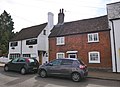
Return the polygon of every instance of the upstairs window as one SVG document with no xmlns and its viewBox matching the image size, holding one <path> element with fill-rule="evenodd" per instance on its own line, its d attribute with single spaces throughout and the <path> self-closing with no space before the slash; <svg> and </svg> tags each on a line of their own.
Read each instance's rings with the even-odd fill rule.
<svg viewBox="0 0 120 87">
<path fill-rule="evenodd" d="M 18 46 L 18 42 L 11 42 L 10 45 L 12 47 Z"/>
<path fill-rule="evenodd" d="M 26 40 L 26 45 L 33 45 L 37 44 L 37 39 L 33 39 L 29 40 Z"/>
<path fill-rule="evenodd" d="M 43 33 L 43 35 L 46 35 L 46 30 L 44 30 Z"/>
<path fill-rule="evenodd" d="M 65 38 L 63 37 L 57 37 L 57 45 L 64 45 L 65 43 Z"/>
<path fill-rule="evenodd" d="M 98 33 L 90 33 L 92 34 L 88 34 L 88 42 L 99 42 L 99 37 Z"/>
</svg>

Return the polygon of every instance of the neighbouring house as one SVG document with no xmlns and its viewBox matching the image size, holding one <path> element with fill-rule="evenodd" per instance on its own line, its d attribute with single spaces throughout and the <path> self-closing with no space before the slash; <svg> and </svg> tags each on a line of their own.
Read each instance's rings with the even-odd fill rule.
<svg viewBox="0 0 120 87">
<path fill-rule="evenodd" d="M 107 4 L 107 10 L 108 14 L 109 24 L 111 28 L 110 35 L 111 33 L 111 41 L 112 55 L 112 60 L 113 72 L 120 72 L 120 2 L 114 2 L 116 3 Z"/>
<path fill-rule="evenodd" d="M 111 50 L 110 37 L 110 29 L 108 23 L 108 19 L 107 15 L 99 17 L 87 19 L 75 21 L 69 22 L 64 23 L 64 11 L 60 9 L 60 13 L 58 15 L 58 21 L 57 25 L 55 25 L 51 31 L 50 35 L 49 36 L 49 60 L 52 60 L 58 58 L 64 58 L 62 57 L 68 58 L 66 57 L 73 58 L 80 58 L 87 64 L 89 68 L 105 69 L 111 70 L 112 68 Z"/>
<path fill-rule="evenodd" d="M 10 60 L 11 59 L 18 57 L 28 57 L 37 58 L 37 59 L 40 63 L 41 64 L 46 63 L 44 62 L 48 61 L 48 37 L 50 33 L 50 31 L 53 27 L 53 15 L 54 17 L 53 13 L 49 12 L 48 15 L 48 23 L 45 23 L 38 25 L 25 28 L 22 29 L 9 43 L 9 52 L 8 56 Z"/>
</svg>

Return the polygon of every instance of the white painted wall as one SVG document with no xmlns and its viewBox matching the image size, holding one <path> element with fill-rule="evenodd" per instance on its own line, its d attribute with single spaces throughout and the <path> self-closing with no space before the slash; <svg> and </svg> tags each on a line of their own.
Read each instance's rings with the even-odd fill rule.
<svg viewBox="0 0 120 87">
<path fill-rule="evenodd" d="M 31 55 L 34 55 L 35 57 L 37 57 L 37 44 L 34 45 L 26 45 L 26 40 L 29 40 L 30 39 L 22 40 L 22 54 L 31 54 Z M 33 48 L 29 48 L 29 46 L 33 46 Z M 31 38 L 31 39 L 36 39 L 36 38 Z M 35 56 L 36 55 L 36 56 Z"/>
<path fill-rule="evenodd" d="M 113 20 L 113 24 L 114 24 L 114 33 L 115 33 L 116 59 L 117 60 L 117 72 L 120 72 L 120 19 L 119 20 Z M 112 47 L 114 47 L 114 44 L 112 44 Z M 115 67 L 113 71 L 115 71 Z M 115 62 L 115 60 L 112 61 Z M 114 59 L 115 57 L 113 56 Z M 112 51 L 114 51 L 113 49 Z M 112 41 L 113 42 L 113 41 Z M 114 49 L 114 48 L 113 48 Z M 113 52 L 114 53 L 114 52 Z M 114 65 L 115 66 L 115 65 Z"/>
<path fill-rule="evenodd" d="M 116 71 L 115 58 L 114 45 L 113 34 L 112 23 L 110 21 L 109 24 L 111 28 L 110 34 L 111 38 L 111 44 L 112 56 L 112 64 L 113 72 L 117 72 Z"/>
<path fill-rule="evenodd" d="M 12 53 L 20 53 L 21 47 L 20 49 L 21 45 L 21 41 L 16 41 L 18 42 L 18 46 L 13 47 L 16 49 L 12 49 L 11 45 L 10 47 L 11 41 L 9 44 L 9 52 Z"/>
<path fill-rule="evenodd" d="M 50 32 L 54 25 L 53 20 L 53 15 L 54 17 L 53 13 L 49 12 L 48 13 L 48 24 L 47 25 L 43 30 L 38 36 L 37 39 L 37 43 L 36 45 L 26 45 L 26 40 L 30 40 L 28 39 L 20 41 L 18 41 L 18 46 L 15 47 L 15 49 L 11 49 L 10 44 L 9 42 L 9 54 L 14 53 L 21 53 L 21 44 L 22 46 L 22 54 L 31 54 L 31 57 L 36 57 L 39 62 L 38 51 L 46 51 L 47 55 L 49 53 L 48 50 L 49 45 L 48 47 L 49 43 L 48 45 L 49 41 L 48 43 L 48 37 L 50 33 Z M 47 60 L 48 62 L 48 57 L 44 56 L 42 58 L 42 64 L 46 62 Z M 43 31 L 46 30 L 46 35 L 43 35 Z M 33 48 L 29 48 L 29 46 L 33 46 Z M 32 39 L 36 39 L 36 38 L 29 38 Z"/>
</svg>

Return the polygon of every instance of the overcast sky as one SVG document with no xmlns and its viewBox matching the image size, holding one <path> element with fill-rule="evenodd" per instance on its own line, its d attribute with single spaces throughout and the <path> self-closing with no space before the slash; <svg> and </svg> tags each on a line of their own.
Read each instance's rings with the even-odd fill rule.
<svg viewBox="0 0 120 87">
<path fill-rule="evenodd" d="M 119 1 L 120 0 L 0 0 L 0 15 L 5 10 L 10 14 L 14 22 L 14 32 L 19 31 L 23 28 L 24 28 L 40 24 L 47 22 L 47 14 L 48 12 L 52 12 L 54 15 L 54 24 L 57 24 L 58 18 L 59 9 L 63 8 L 64 9 L 65 17 L 65 22 L 73 21 L 78 20 L 90 18 L 102 16 L 107 14 L 106 8 L 106 4 L 107 4 Z"/>
</svg>

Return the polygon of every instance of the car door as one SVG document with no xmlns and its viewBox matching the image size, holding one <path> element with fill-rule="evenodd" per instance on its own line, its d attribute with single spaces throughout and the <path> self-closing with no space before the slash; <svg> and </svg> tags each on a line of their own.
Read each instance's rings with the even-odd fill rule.
<svg viewBox="0 0 120 87">
<path fill-rule="evenodd" d="M 12 70 L 17 71 L 18 67 L 18 62 L 19 58 L 16 58 L 14 59 L 10 62 L 8 66 L 10 70 Z"/>
<path fill-rule="evenodd" d="M 17 66 L 18 71 L 22 70 L 20 69 L 24 67 L 26 59 L 25 61 L 25 58 L 19 58 Z"/>
<path fill-rule="evenodd" d="M 61 61 L 63 60 L 58 59 L 57 60 L 53 60 L 55 61 L 49 62 L 53 65 L 48 66 L 48 73 L 52 75 L 59 75 L 60 73 L 60 69 Z"/>
<path fill-rule="evenodd" d="M 61 68 L 60 66 L 61 70 L 61 72 L 60 70 L 61 75 L 65 76 L 69 76 L 71 74 L 72 70 L 72 65 L 73 61 L 72 60 L 64 59 L 63 59 L 61 63 Z"/>
</svg>

